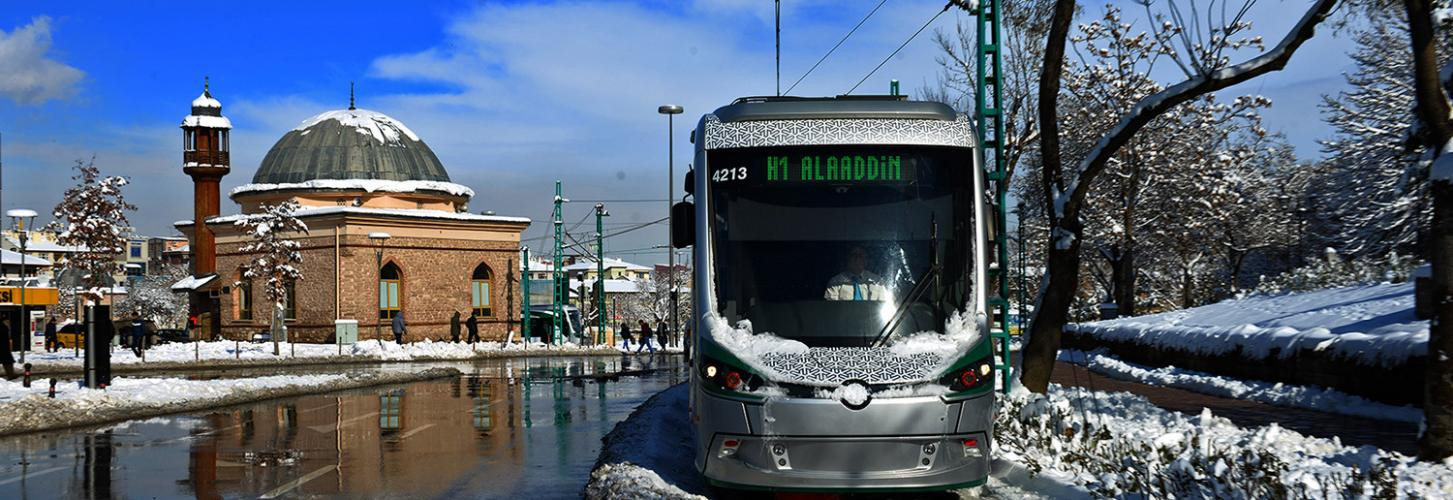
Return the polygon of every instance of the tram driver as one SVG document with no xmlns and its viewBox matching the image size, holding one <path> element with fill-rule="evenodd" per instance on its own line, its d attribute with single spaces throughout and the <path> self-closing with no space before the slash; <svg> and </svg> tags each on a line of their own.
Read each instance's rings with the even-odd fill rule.
<svg viewBox="0 0 1453 500">
<path fill-rule="evenodd" d="M 824 296 L 825 300 L 836 301 L 888 301 L 892 300 L 890 291 L 884 286 L 882 278 L 873 272 L 866 269 L 868 257 L 866 249 L 855 245 L 850 248 L 846 258 L 846 269 L 829 280 Z"/>
</svg>

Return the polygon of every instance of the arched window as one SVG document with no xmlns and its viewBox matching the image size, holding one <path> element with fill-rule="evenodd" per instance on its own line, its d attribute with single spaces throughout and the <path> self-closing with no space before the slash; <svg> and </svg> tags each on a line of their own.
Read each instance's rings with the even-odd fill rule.
<svg viewBox="0 0 1453 500">
<path fill-rule="evenodd" d="M 379 289 L 379 319 L 391 319 L 396 316 L 400 308 L 400 270 L 394 263 L 390 262 L 383 267 L 380 272 Z"/>
<path fill-rule="evenodd" d="M 236 287 L 237 291 L 237 320 L 252 320 L 253 316 L 252 305 L 253 307 L 252 284 L 250 279 L 246 278 L 244 274 L 239 273 L 239 280 Z"/>
<path fill-rule="evenodd" d="M 472 300 L 472 307 L 476 315 L 486 317 L 491 315 L 491 291 L 492 273 L 486 264 L 481 263 L 474 269 L 471 280 Z"/>
</svg>

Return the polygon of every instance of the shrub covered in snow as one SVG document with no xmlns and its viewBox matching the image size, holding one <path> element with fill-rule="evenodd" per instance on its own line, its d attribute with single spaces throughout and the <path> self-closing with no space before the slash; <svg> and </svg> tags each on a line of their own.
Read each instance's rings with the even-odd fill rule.
<svg viewBox="0 0 1453 500">
<path fill-rule="evenodd" d="M 1054 470 L 1101 497 L 1143 496 L 1151 498 L 1340 498 L 1445 497 L 1453 494 L 1453 464 L 1420 462 L 1405 456 L 1368 447 L 1357 448 L 1343 447 L 1339 441 L 1307 437 L 1274 425 L 1245 430 L 1205 410 L 1196 418 L 1160 409 L 1143 398 L 1132 394 L 1084 392 L 1053 386 L 1048 396 L 1020 391 L 1002 399 L 995 423 L 995 451 L 998 456 L 1025 464 L 1034 474 Z"/>
<path fill-rule="evenodd" d="M 1327 259 L 1271 277 L 1263 277 L 1262 282 L 1250 293 L 1271 295 L 1318 290 L 1347 286 L 1386 283 L 1399 283 L 1408 281 L 1414 268 L 1422 264 L 1417 258 L 1392 253 L 1380 259 L 1361 259 L 1345 261 L 1329 248 Z"/>
</svg>

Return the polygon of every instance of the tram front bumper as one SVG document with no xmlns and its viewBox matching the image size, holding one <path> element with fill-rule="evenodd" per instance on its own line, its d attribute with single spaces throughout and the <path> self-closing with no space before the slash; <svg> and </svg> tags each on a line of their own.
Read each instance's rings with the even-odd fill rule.
<svg viewBox="0 0 1453 500">
<path fill-rule="evenodd" d="M 855 411 L 832 399 L 790 398 L 759 405 L 737 403 L 703 394 L 697 410 L 706 410 L 699 433 L 698 466 L 709 481 L 719 486 L 753 489 L 825 491 L 880 491 L 945 490 L 982 484 L 989 473 L 993 396 L 987 394 L 964 401 L 946 402 L 934 396 L 875 400 Z"/>
<path fill-rule="evenodd" d="M 706 477 L 718 485 L 742 488 L 827 491 L 836 490 L 942 490 L 982 484 L 989 471 L 989 442 L 984 432 L 943 436 L 899 437 L 769 437 L 746 435 L 718 435 L 710 448 L 714 452 L 707 458 Z"/>
</svg>

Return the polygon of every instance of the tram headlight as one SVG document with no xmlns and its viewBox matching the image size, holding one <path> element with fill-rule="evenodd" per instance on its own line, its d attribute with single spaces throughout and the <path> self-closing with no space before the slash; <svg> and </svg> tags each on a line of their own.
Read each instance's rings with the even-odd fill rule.
<svg viewBox="0 0 1453 500">
<path fill-rule="evenodd" d="M 751 372 L 711 358 L 704 356 L 702 360 L 701 373 L 704 382 L 718 388 L 734 391 L 749 391 L 754 389 L 762 383 L 759 377 L 754 376 Z"/>
<path fill-rule="evenodd" d="M 946 375 L 940 382 L 946 385 L 954 392 L 961 392 L 981 387 L 987 384 L 992 386 L 993 380 L 993 366 L 991 358 L 985 358 L 961 367 Z"/>
</svg>

